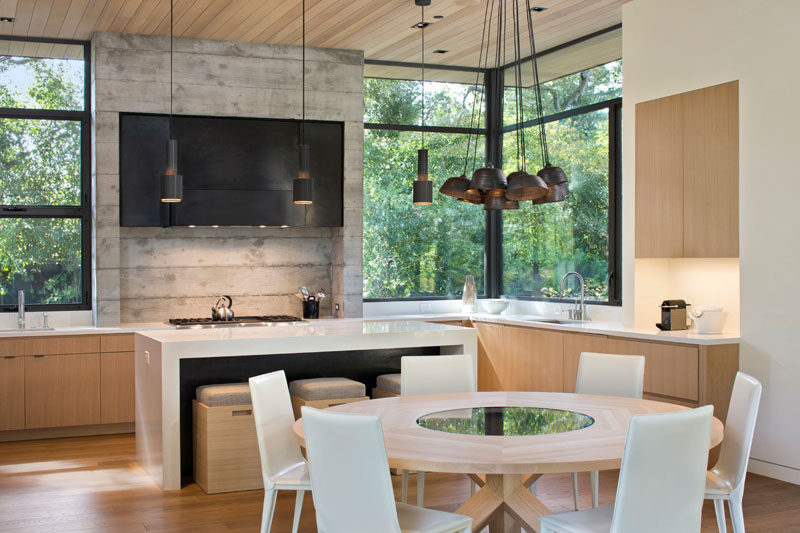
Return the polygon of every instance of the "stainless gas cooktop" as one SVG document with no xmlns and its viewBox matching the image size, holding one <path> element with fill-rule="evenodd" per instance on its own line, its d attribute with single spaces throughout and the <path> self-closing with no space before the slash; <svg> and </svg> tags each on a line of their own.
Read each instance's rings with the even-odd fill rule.
<svg viewBox="0 0 800 533">
<path fill-rule="evenodd" d="M 178 329 L 201 328 L 238 327 L 287 325 L 306 324 L 301 318 L 285 315 L 265 315 L 263 316 L 250 316 L 236 317 L 229 321 L 215 320 L 208 318 L 183 318 L 169 319 L 168 323 L 174 326 Z"/>
</svg>

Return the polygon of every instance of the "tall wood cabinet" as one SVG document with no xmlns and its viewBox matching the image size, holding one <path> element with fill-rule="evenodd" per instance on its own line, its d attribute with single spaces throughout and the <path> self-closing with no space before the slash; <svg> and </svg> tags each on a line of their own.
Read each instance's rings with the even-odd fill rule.
<svg viewBox="0 0 800 533">
<path fill-rule="evenodd" d="M 728 83 L 637 104 L 636 109 L 636 245 L 635 254 L 637 258 L 735 257 L 739 256 L 738 233 L 739 190 L 738 181 L 738 80 Z"/>
</svg>

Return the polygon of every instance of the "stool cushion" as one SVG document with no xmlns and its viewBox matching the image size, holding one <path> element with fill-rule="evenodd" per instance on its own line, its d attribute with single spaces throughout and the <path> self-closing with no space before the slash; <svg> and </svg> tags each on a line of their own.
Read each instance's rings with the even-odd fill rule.
<svg viewBox="0 0 800 533">
<path fill-rule="evenodd" d="M 401 376 L 400 372 L 395 374 L 389 374 L 379 375 L 376 380 L 376 387 L 382 390 L 399 395 L 401 391 Z"/>
<path fill-rule="evenodd" d="M 196 390 L 196 397 L 198 401 L 209 407 L 229 406 L 238 405 L 248 405 L 252 404 L 249 383 L 231 383 L 229 384 L 215 384 L 199 386 Z"/>
<path fill-rule="evenodd" d="M 361 397 L 365 396 L 366 388 L 364 384 L 350 379 L 338 377 L 332 377 L 330 378 L 316 378 L 296 380 L 289 383 L 290 394 L 307 401 L 337 399 Z"/>
</svg>

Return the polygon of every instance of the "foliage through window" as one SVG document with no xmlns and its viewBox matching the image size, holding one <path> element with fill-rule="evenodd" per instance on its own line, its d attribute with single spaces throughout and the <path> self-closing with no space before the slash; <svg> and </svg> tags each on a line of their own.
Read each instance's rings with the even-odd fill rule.
<svg viewBox="0 0 800 533">
<path fill-rule="evenodd" d="M 88 309 L 89 265 L 90 207 L 88 203 L 88 167 L 89 111 L 86 78 L 87 44 L 67 41 L 36 42 L 24 40 L 0 40 L 0 189 L 0 309 L 12 310 L 17 303 L 17 292 L 24 289 L 27 303 L 35 309 Z"/>
</svg>

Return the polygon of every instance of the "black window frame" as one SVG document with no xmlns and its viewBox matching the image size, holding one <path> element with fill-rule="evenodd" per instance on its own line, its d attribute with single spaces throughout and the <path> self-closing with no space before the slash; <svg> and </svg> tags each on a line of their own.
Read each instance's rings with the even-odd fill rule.
<svg viewBox="0 0 800 533">
<path fill-rule="evenodd" d="M 80 147 L 81 151 L 81 204 L 77 206 L 0 205 L 0 218 L 44 218 L 53 219 L 62 218 L 79 219 L 81 223 L 81 267 L 82 303 L 25 304 L 26 310 L 35 311 L 67 311 L 92 309 L 92 265 L 91 242 L 92 234 L 91 169 L 92 134 L 91 127 L 91 43 L 87 41 L 49 38 L 36 38 L 0 35 L 0 40 L 49 44 L 79 45 L 83 47 L 84 75 L 84 105 L 82 110 L 55 110 L 19 108 L 0 108 L 0 118 L 42 120 L 61 120 L 79 122 L 81 127 Z M 0 305 L 0 312 L 17 312 L 18 305 Z"/>
</svg>

